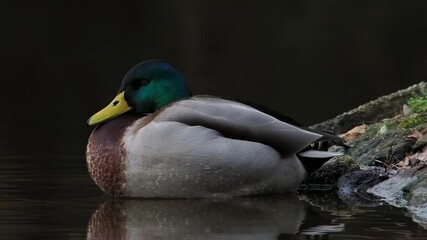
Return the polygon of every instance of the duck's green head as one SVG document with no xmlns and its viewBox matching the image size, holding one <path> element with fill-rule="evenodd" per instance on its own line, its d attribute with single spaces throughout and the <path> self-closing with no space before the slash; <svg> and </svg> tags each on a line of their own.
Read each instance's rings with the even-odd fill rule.
<svg viewBox="0 0 427 240">
<path fill-rule="evenodd" d="M 190 96 L 190 92 L 186 82 L 179 72 L 170 65 L 160 60 L 149 60 L 138 64 L 129 70 L 122 81 L 118 94 L 109 105 L 91 117 L 87 122 L 88 125 L 95 125 L 107 121 L 124 113 L 130 111 L 141 114 L 150 113 L 154 112 L 159 109 L 168 104 Z"/>
</svg>

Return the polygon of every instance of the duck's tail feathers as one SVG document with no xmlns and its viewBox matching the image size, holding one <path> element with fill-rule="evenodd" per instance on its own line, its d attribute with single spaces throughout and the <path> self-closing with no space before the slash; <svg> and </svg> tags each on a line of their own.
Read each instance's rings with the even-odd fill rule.
<svg viewBox="0 0 427 240">
<path fill-rule="evenodd" d="M 344 154 L 336 152 L 320 151 L 311 149 L 309 150 L 303 151 L 298 153 L 297 156 L 302 163 L 308 175 L 312 173 L 322 166 L 322 165 L 330 159 L 334 157 L 341 156 Z"/>
<path fill-rule="evenodd" d="M 338 156 L 342 156 L 344 154 L 336 152 L 321 151 L 310 149 L 312 150 L 303 151 L 297 154 L 299 156 L 309 158 L 330 158 Z"/>
</svg>

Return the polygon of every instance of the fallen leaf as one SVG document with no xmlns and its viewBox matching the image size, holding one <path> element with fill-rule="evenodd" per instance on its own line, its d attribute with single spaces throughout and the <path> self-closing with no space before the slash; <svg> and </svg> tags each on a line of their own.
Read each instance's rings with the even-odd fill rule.
<svg viewBox="0 0 427 240">
<path fill-rule="evenodd" d="M 399 161 L 396 165 L 396 166 L 401 167 L 403 167 L 405 163 L 405 162 L 406 161 L 403 160 Z"/>
<path fill-rule="evenodd" d="M 339 136 L 344 139 L 345 142 L 349 142 L 352 141 L 358 137 L 364 134 L 366 131 L 368 127 L 368 125 L 364 124 L 355 127 L 347 132 Z"/>
<path fill-rule="evenodd" d="M 417 140 L 418 139 L 422 137 L 423 135 L 422 133 L 415 129 L 411 132 L 412 133 L 404 138 L 413 138 Z"/>
</svg>

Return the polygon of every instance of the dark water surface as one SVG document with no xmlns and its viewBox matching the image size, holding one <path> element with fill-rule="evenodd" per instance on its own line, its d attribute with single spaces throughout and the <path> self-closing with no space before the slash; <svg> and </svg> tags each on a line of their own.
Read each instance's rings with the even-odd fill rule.
<svg viewBox="0 0 427 240">
<path fill-rule="evenodd" d="M 84 157 L 52 158 L 2 158 L 0 168 L 0 239 L 7 239 L 427 239 L 427 232 L 419 225 L 406 216 L 405 210 L 386 205 L 374 207 L 361 207 L 349 206 L 342 203 L 326 207 L 313 206 L 293 195 L 287 196 L 250 197 L 229 199 L 157 200 L 117 200 L 107 199 L 93 183 L 87 173 Z"/>
</svg>

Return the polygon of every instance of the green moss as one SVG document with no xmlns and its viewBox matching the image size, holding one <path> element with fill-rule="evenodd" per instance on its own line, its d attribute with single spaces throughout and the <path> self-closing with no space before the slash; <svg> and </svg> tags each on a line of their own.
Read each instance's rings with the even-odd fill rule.
<svg viewBox="0 0 427 240">
<path fill-rule="evenodd" d="M 408 99 L 407 104 L 407 105 L 409 108 L 410 112 L 415 113 L 420 113 L 426 110 L 427 108 L 427 90 L 425 90 L 419 95 L 415 95 Z"/>
<path fill-rule="evenodd" d="M 403 119 L 399 125 L 399 127 L 403 129 L 412 128 L 418 125 L 422 120 L 420 116 L 414 116 L 416 117 L 412 117 L 404 119 Z"/>
</svg>

